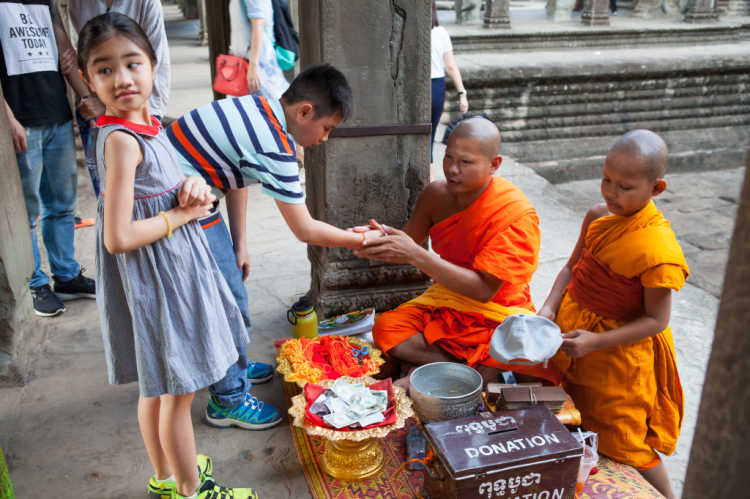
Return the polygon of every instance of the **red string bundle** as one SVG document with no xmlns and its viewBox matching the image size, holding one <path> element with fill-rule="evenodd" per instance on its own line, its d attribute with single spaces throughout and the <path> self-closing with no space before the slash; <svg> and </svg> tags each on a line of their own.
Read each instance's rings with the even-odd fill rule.
<svg viewBox="0 0 750 499">
<path fill-rule="evenodd" d="M 295 378 L 303 379 L 309 382 L 316 382 L 326 379 L 337 379 L 343 376 L 360 377 L 369 372 L 377 371 L 378 367 L 376 362 L 372 361 L 369 355 L 364 356 L 361 366 L 358 358 L 353 356 L 352 352 L 358 348 L 350 343 L 346 337 L 338 336 L 324 336 L 313 339 L 304 338 L 289 340 L 281 347 L 280 354 L 286 357 L 291 364 L 295 374 Z"/>
</svg>

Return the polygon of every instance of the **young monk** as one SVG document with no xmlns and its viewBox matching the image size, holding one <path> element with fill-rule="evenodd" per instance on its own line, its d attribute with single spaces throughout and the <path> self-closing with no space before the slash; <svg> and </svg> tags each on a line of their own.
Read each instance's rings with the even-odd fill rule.
<svg viewBox="0 0 750 499">
<path fill-rule="evenodd" d="M 674 348 L 669 323 L 671 308 L 671 290 L 680 290 L 688 274 L 688 267 L 669 223 L 651 200 L 666 190 L 667 146 L 658 135 L 646 130 L 634 130 L 623 135 L 610 149 L 605 161 L 601 190 L 605 203 L 594 205 L 585 216 L 579 240 L 570 259 L 559 275 L 549 296 L 538 314 L 556 322 L 564 334 L 563 345 L 553 360 L 565 374 L 566 387 L 581 413 L 584 428 L 599 434 L 599 452 L 635 468 L 667 498 L 674 498 L 667 472 L 656 451 L 669 455 L 674 452 L 683 417 L 683 395 L 675 362 Z"/>
<path fill-rule="evenodd" d="M 380 317 L 373 329 L 374 343 L 391 357 L 418 366 L 435 362 L 461 362 L 478 369 L 485 381 L 494 380 L 500 370 L 511 370 L 510 366 L 495 361 L 489 357 L 489 346 L 493 331 L 508 315 L 534 312 L 528 285 L 537 266 L 540 243 L 539 219 L 532 205 L 519 189 L 500 177 L 493 177 L 501 164 L 499 131 L 493 123 L 483 118 L 471 118 L 461 122 L 450 135 L 443 164 L 446 179 L 431 183 L 420 195 L 413 213 L 402 230 L 382 226 L 388 237 L 373 240 L 356 252 L 360 256 L 387 262 L 413 264 L 436 281 L 423 295 Z M 513 366 L 514 371 L 559 382 L 563 375 L 550 363 L 546 370 L 540 366 Z M 436 255 L 421 247 L 429 235 Z M 408 387 L 408 377 L 396 383 Z M 381 228 L 374 220 L 371 227 Z"/>
</svg>

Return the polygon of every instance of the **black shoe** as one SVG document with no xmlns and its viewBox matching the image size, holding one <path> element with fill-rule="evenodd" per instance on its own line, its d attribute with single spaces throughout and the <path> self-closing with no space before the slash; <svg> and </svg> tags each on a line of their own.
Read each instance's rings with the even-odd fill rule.
<svg viewBox="0 0 750 499">
<path fill-rule="evenodd" d="M 34 303 L 34 308 L 37 315 L 48 317 L 55 316 L 66 311 L 66 308 L 60 299 L 51 289 L 49 284 L 37 287 L 30 287 Z"/>
<path fill-rule="evenodd" d="M 53 276 L 55 282 L 54 287 L 54 291 L 61 300 L 71 300 L 81 298 L 86 298 L 95 299 L 95 281 L 84 276 L 83 273 L 86 270 L 82 267 L 79 273 L 75 278 L 63 283 Z"/>
</svg>

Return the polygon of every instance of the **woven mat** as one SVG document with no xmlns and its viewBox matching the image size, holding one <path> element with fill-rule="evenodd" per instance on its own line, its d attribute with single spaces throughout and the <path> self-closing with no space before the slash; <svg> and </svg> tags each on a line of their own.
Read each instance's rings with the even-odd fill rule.
<svg viewBox="0 0 750 499">
<path fill-rule="evenodd" d="M 386 438 L 381 440 L 386 460 L 383 472 L 371 479 L 359 482 L 343 482 L 328 475 L 321 469 L 319 460 L 325 449 L 325 440 L 320 437 L 311 437 L 303 430 L 293 425 L 291 417 L 289 423 L 296 449 L 312 495 L 314 499 L 398 499 L 399 495 L 404 499 L 427 499 L 423 489 L 423 472 L 406 470 L 399 476 L 397 484 L 392 481 L 396 470 L 406 461 L 406 437 L 411 427 L 415 424 L 412 418 L 408 419 L 404 428 L 390 433 Z M 582 491 L 581 499 L 659 499 L 664 497 L 650 486 L 634 468 L 616 462 L 604 457 L 600 457 L 597 474 L 590 476 Z M 281 378 L 287 409 L 291 407 L 291 398 L 302 392 L 296 384 L 284 382 Z M 281 340 L 276 340 L 275 344 L 277 356 Z"/>
</svg>

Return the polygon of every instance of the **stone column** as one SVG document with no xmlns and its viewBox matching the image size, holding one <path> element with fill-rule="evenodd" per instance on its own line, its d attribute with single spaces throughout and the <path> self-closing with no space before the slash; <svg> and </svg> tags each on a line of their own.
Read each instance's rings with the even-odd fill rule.
<svg viewBox="0 0 750 499">
<path fill-rule="evenodd" d="M 649 19 L 653 18 L 656 13 L 660 13 L 662 9 L 662 0 L 637 0 L 637 2 L 634 6 L 633 11 L 633 16 L 640 18 Z"/>
<path fill-rule="evenodd" d="M 609 15 L 609 0 L 583 0 L 583 9 L 581 15 L 582 24 L 589 26 L 610 26 Z"/>
<path fill-rule="evenodd" d="M 575 9 L 576 0 L 548 0 L 546 8 L 547 15 L 550 20 L 557 22 L 570 21 L 574 7 Z"/>
<path fill-rule="evenodd" d="M 688 4 L 688 10 L 683 20 L 685 23 L 704 24 L 715 23 L 718 19 L 718 18 L 715 8 L 715 0 L 690 0 Z"/>
<path fill-rule="evenodd" d="M 747 331 L 750 320 L 750 215 L 750 176 L 746 173 L 733 234 L 711 355 L 708 366 L 682 499 L 725 498 L 747 497 L 750 486 L 750 475 L 747 471 L 750 467 L 750 433 L 747 428 L 750 416 L 750 336 Z"/>
<path fill-rule="evenodd" d="M 499 28 L 510 29 L 509 6 L 509 0 L 486 0 L 486 6 L 484 20 L 484 28 Z"/>
<path fill-rule="evenodd" d="M 206 2 L 206 28 L 208 32 L 209 62 L 211 73 L 211 82 L 213 83 L 215 77 L 216 65 L 216 58 L 221 54 L 229 54 L 230 37 L 231 31 L 229 13 L 229 0 L 211 0 Z M 224 95 L 214 91 L 214 101 L 225 97 Z"/>
<path fill-rule="evenodd" d="M 38 343 L 42 329 L 33 310 L 33 301 L 28 284 L 34 265 L 29 227 L 20 177 L 6 111 L 4 107 L 0 111 L 0 175 L 3 179 L 0 186 L 0 387 L 19 386 L 24 385 L 29 351 Z"/>
<path fill-rule="evenodd" d="M 455 0 L 456 22 L 460 24 L 474 20 L 478 20 L 480 16 L 480 11 L 482 4 L 482 0 Z"/>
<path fill-rule="evenodd" d="M 396 0 L 372 2 L 342 2 L 338 0 L 306 0 L 299 3 L 301 68 L 324 61 L 333 64 L 347 76 L 355 94 L 355 117 L 341 127 L 361 127 L 361 133 L 376 133 L 373 129 L 364 127 L 422 124 L 430 123 L 430 48 L 431 0 Z M 313 217 L 341 228 L 364 224 L 372 218 L 397 228 L 402 227 L 412 212 L 419 194 L 429 184 L 429 133 L 374 135 L 355 138 L 332 138 L 323 146 L 305 150 L 307 205 Z M 414 267 L 381 263 L 357 258 L 350 250 L 307 246 L 312 268 L 312 283 L 309 296 L 317 305 L 318 314 L 328 316 L 373 306 L 379 311 L 389 310 L 418 295 L 427 287 L 428 278 Z"/>
</svg>

